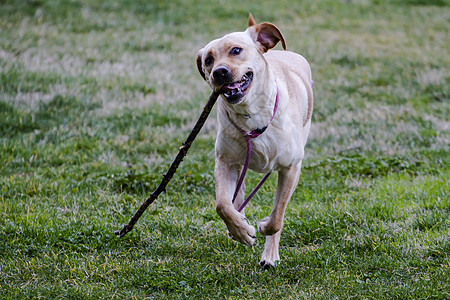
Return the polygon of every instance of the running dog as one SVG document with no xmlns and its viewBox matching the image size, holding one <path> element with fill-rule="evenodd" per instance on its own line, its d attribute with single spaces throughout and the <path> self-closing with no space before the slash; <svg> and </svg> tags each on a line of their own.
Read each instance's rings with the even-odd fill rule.
<svg viewBox="0 0 450 300">
<path fill-rule="evenodd" d="M 278 183 L 272 210 L 269 216 L 264 218 L 257 223 L 258 231 L 266 237 L 265 247 L 259 264 L 265 269 L 272 267 L 280 259 L 278 250 L 286 207 L 298 183 L 304 151 L 311 125 L 311 118 L 313 107 L 313 82 L 310 67 L 305 58 L 294 52 L 271 49 L 280 42 L 285 50 L 286 44 L 283 35 L 277 27 L 270 23 L 257 24 L 250 13 L 247 28 L 244 32 L 234 32 L 212 41 L 197 53 L 197 64 L 200 74 L 213 90 L 220 93 L 217 112 L 218 130 L 215 148 L 215 167 L 216 211 L 225 223 L 232 238 L 246 245 L 253 246 L 256 238 L 256 230 L 248 221 L 243 212 L 237 210 L 244 203 L 245 184 L 239 184 L 240 175 L 246 167 L 261 173 L 278 172 Z M 251 155 L 246 166 L 246 153 L 251 148 Z"/>
</svg>

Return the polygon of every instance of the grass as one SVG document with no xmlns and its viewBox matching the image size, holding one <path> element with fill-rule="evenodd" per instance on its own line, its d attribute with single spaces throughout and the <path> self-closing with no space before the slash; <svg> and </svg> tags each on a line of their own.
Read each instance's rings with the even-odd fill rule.
<svg viewBox="0 0 450 300">
<path fill-rule="evenodd" d="M 423 1 L 266 1 L 256 4 L 232 0 L 221 6 L 210 1 L 114 1 L 0 0 L 0 254 L 0 299 L 64 298 L 77 299 L 124 299 L 169 298 L 243 299 L 290 298 L 441 299 L 450 298 L 449 107 L 449 2 L 445 0 Z M 288 207 L 280 249 L 281 261 L 276 268 L 265 272 L 257 265 L 265 241 L 260 234 L 256 245 L 250 249 L 227 238 L 226 228 L 214 210 L 213 158 L 216 127 L 215 116 L 211 116 L 166 191 L 146 212 L 133 231 L 120 240 L 112 233 L 123 226 L 157 184 L 192 127 L 210 92 L 195 69 L 195 52 L 212 39 L 231 31 L 244 30 L 249 11 L 260 21 L 274 22 L 283 32 L 289 49 L 303 54 L 311 63 L 315 85 L 315 104 L 312 128 L 300 183 Z M 253 224 L 270 213 L 277 177 L 270 178 L 251 203 L 247 214 Z M 251 172 L 246 180 L 249 188 L 257 183 L 259 175 Z"/>
</svg>

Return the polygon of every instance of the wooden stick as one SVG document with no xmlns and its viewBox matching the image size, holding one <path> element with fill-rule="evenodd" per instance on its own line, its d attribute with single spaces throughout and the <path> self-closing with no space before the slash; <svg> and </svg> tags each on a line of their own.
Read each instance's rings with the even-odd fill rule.
<svg viewBox="0 0 450 300">
<path fill-rule="evenodd" d="M 179 149 L 179 152 L 174 161 L 173 161 L 166 174 L 164 174 L 163 178 L 156 190 L 152 192 L 150 196 L 142 203 L 140 208 L 130 220 L 128 224 L 124 225 L 123 229 L 119 231 L 119 230 L 114 233 L 120 237 L 124 236 L 131 231 L 138 220 L 150 204 L 152 204 L 162 192 L 165 192 L 167 184 L 169 183 L 181 162 L 186 155 L 192 143 L 196 137 L 203 126 L 205 122 L 219 95 L 219 94 L 213 91 L 198 120 L 191 132 L 186 140 Z"/>
</svg>

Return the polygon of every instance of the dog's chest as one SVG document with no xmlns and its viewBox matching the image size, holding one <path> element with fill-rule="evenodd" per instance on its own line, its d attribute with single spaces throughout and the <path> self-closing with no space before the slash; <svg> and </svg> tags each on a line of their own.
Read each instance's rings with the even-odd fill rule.
<svg viewBox="0 0 450 300">
<path fill-rule="evenodd" d="M 264 138 L 260 136 L 252 141 L 251 142 L 251 153 L 249 167 L 253 170 L 262 173 L 266 173 L 274 170 L 275 165 L 275 161 L 274 157 L 276 157 L 275 150 L 265 143 L 263 142 Z"/>
<path fill-rule="evenodd" d="M 275 133 L 277 129 L 269 128 L 265 133 L 258 137 L 251 140 L 251 153 L 249 167 L 256 172 L 265 173 L 278 170 L 283 167 L 287 167 L 297 160 L 301 159 L 302 153 L 302 146 L 292 138 L 281 137 Z"/>
</svg>

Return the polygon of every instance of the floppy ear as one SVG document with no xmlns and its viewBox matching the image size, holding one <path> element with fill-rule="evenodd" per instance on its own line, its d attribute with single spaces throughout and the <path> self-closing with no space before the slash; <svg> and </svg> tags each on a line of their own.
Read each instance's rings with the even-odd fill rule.
<svg viewBox="0 0 450 300">
<path fill-rule="evenodd" d="M 197 67 L 200 74 L 203 78 L 205 81 L 206 79 L 205 74 L 202 67 L 202 50 L 199 50 L 197 54 L 196 63 L 197 61 Z"/>
<path fill-rule="evenodd" d="M 277 45 L 277 43 L 281 41 L 284 50 L 286 50 L 286 44 L 283 36 L 278 28 L 274 25 L 270 23 L 263 23 L 259 24 L 250 26 L 247 30 L 254 42 L 258 45 L 260 50 L 264 53 Z M 250 17 L 249 19 L 249 25 L 250 23 Z"/>
<path fill-rule="evenodd" d="M 249 12 L 248 27 L 250 27 L 256 25 L 256 23 L 255 19 L 254 19 L 252 14 L 250 13 Z"/>
</svg>

